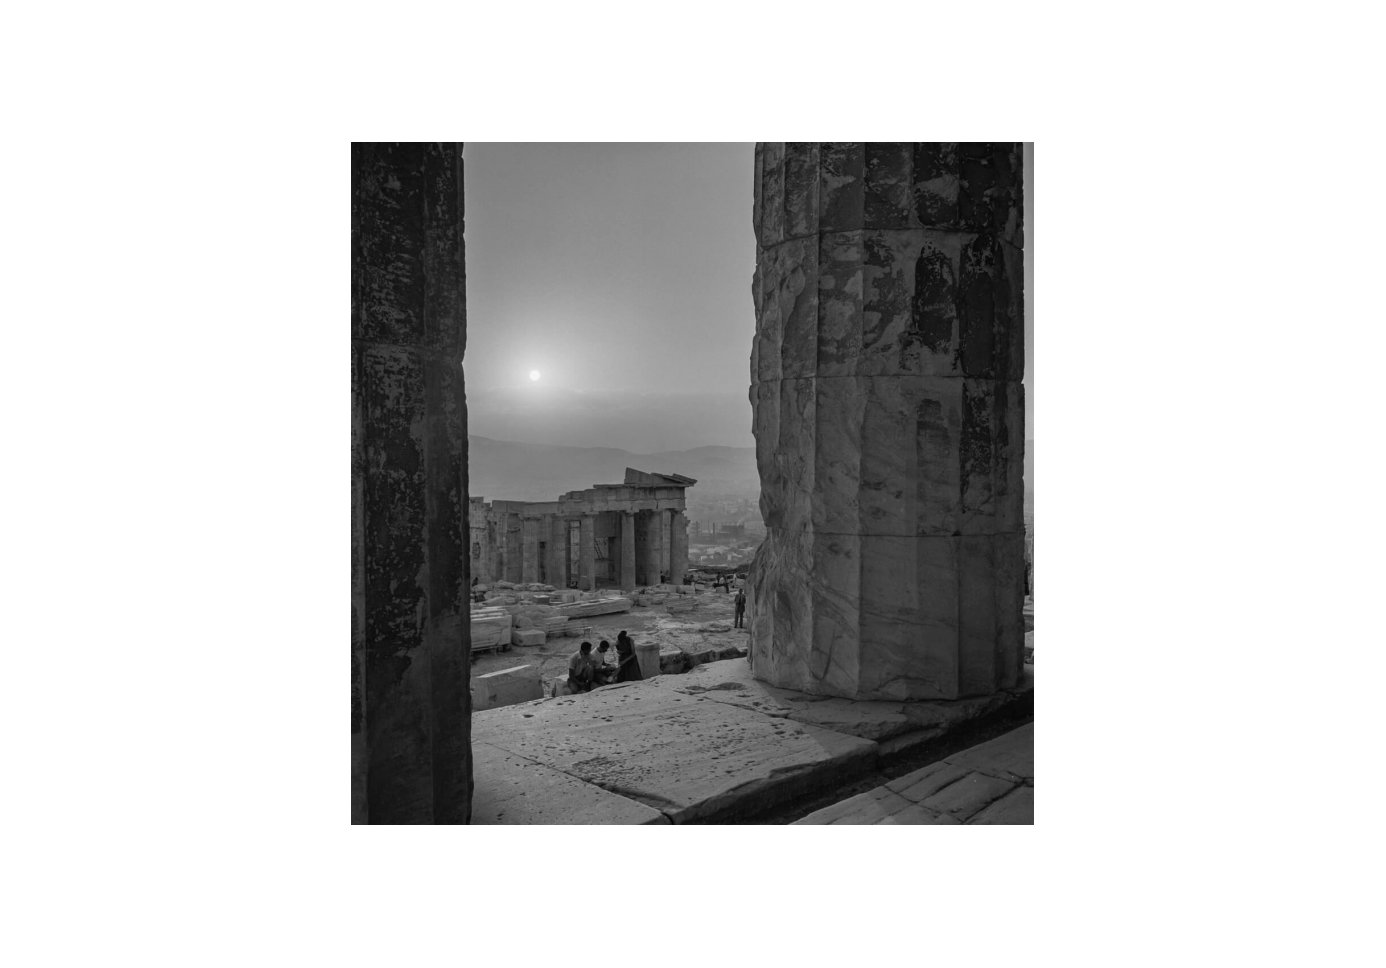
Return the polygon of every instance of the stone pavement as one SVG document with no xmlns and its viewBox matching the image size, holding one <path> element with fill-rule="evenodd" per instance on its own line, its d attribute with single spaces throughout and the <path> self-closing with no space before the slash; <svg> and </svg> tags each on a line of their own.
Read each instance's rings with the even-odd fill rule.
<svg viewBox="0 0 1386 968">
<path fill-rule="evenodd" d="M 896 779 L 867 792 L 815 812 L 795 822 L 799 824 L 884 824 L 963 825 L 967 824 L 1032 825 L 1034 801 L 1033 727 L 1032 723 Z"/>
<path fill-rule="evenodd" d="M 731 822 L 871 773 L 880 758 L 988 712 L 1021 694 L 951 703 L 871 703 L 826 699 L 769 687 L 750 678 L 746 660 L 734 659 L 704 664 L 689 673 L 606 687 L 583 695 L 533 701 L 474 713 L 472 724 L 474 767 L 473 824 L 491 824 Z"/>
</svg>

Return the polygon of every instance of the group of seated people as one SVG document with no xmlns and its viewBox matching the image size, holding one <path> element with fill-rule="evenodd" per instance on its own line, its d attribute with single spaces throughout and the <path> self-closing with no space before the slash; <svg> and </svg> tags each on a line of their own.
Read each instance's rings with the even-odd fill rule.
<svg viewBox="0 0 1386 968">
<path fill-rule="evenodd" d="M 643 679 L 632 640 L 623 629 L 618 636 L 615 651 L 615 663 L 608 662 L 612 645 L 606 640 L 602 640 L 594 652 L 591 641 L 582 641 L 578 652 L 570 659 L 568 682 L 571 692 L 588 692 L 596 686 Z"/>
</svg>

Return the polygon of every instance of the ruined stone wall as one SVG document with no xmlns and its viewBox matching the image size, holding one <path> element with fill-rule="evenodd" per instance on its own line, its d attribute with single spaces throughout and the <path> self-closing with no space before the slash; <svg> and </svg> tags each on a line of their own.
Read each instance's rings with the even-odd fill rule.
<svg viewBox="0 0 1386 968">
<path fill-rule="evenodd" d="M 467 519 L 467 434 L 462 365 L 465 336 L 462 156 L 461 144 L 356 144 L 352 146 L 352 823 L 467 823 L 471 791 L 468 596 L 470 546 Z"/>
<path fill-rule="evenodd" d="M 1014 684 L 1021 669 L 1024 564 L 1022 466 L 1024 444 L 1022 162 L 1020 143 L 765 143 L 757 146 L 754 206 L 757 264 L 753 285 L 757 324 L 751 367 L 754 427 L 767 533 L 750 575 L 752 659 L 755 676 L 786 688 L 861 699 L 931 699 L 983 694 Z"/>
</svg>

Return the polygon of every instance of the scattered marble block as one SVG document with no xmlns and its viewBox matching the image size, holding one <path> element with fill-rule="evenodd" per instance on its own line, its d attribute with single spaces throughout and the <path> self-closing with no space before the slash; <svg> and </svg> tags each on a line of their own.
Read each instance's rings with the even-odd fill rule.
<svg viewBox="0 0 1386 968">
<path fill-rule="evenodd" d="M 470 612 L 471 646 L 472 650 L 488 649 L 507 644 L 511 641 L 512 616 L 502 608 L 478 608 Z"/>
<path fill-rule="evenodd" d="M 471 684 L 472 708 L 474 712 L 544 698 L 544 691 L 536 666 L 522 665 L 475 677 Z"/>
<path fill-rule="evenodd" d="M 511 633 L 511 644 L 518 646 L 530 646 L 543 645 L 548 637 L 544 629 L 513 629 Z"/>
<path fill-rule="evenodd" d="M 620 613 L 629 611 L 632 606 L 631 599 L 620 596 L 593 599 L 570 603 L 561 604 L 554 607 L 557 612 L 570 618 L 590 617 L 599 615 Z"/>
<path fill-rule="evenodd" d="M 656 643 L 641 643 L 634 646 L 643 679 L 651 679 L 661 674 L 660 659 L 660 646 Z"/>
</svg>

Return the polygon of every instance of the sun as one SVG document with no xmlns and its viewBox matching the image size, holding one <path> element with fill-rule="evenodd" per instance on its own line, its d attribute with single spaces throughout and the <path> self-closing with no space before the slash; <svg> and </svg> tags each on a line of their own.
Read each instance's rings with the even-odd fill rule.
<svg viewBox="0 0 1386 968">
<path fill-rule="evenodd" d="M 536 381 L 540 380 L 541 376 L 540 370 L 530 370 L 528 376 L 530 381 Z"/>
</svg>

